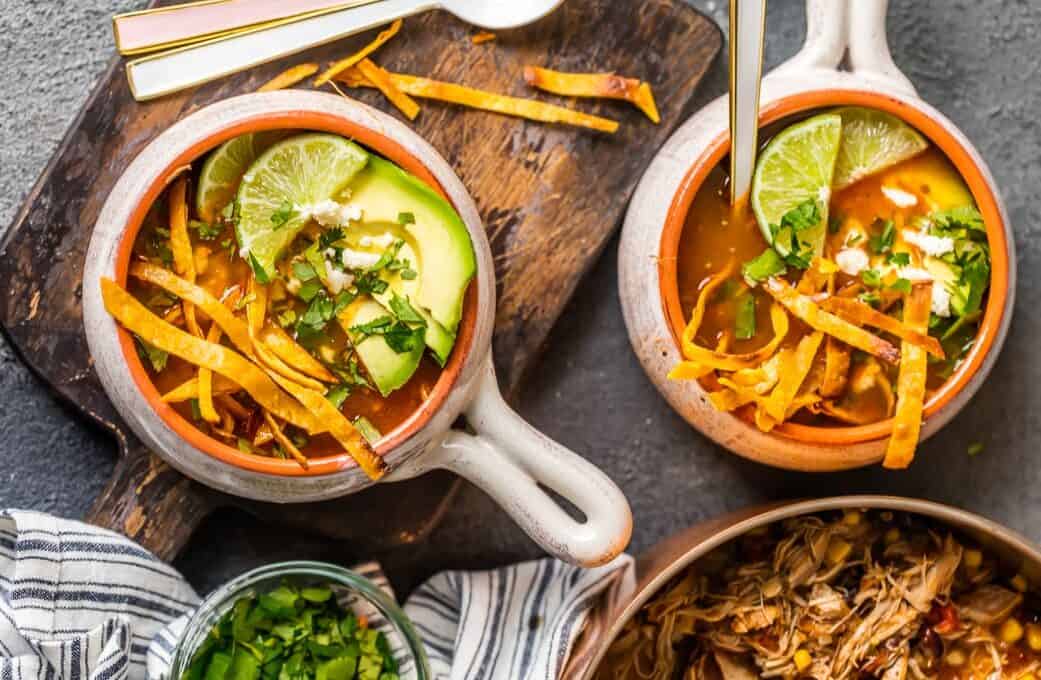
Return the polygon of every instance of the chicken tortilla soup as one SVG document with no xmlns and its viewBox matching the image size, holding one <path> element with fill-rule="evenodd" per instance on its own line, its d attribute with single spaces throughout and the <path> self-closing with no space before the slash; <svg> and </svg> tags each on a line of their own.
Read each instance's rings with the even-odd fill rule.
<svg viewBox="0 0 1041 680">
<path fill-rule="evenodd" d="M 436 191 L 396 165 L 342 137 L 333 134 L 279 131 L 237 136 L 210 153 L 197 172 L 183 171 L 152 205 L 134 241 L 126 288 L 109 279 L 101 282 L 106 309 L 134 336 L 141 359 L 161 398 L 204 433 L 249 455 L 294 459 L 306 469 L 309 458 L 347 451 L 372 478 L 379 478 L 385 467 L 371 444 L 406 420 L 427 398 L 454 348 L 466 291 L 475 270 L 474 251 L 467 229 L 453 207 Z"/>
<path fill-rule="evenodd" d="M 924 403 L 953 373 L 975 342 L 990 285 L 990 254 L 984 222 L 968 188 L 945 155 L 905 122 L 879 110 L 847 107 L 764 129 L 768 141 L 759 155 L 748 204 L 730 206 L 727 174 L 721 165 L 711 171 L 695 197 L 681 237 L 677 267 L 681 306 L 689 321 L 681 337 L 684 359 L 669 373 L 672 380 L 699 380 L 715 408 L 739 413 L 767 432 L 787 422 L 819 427 L 856 426 L 894 419 L 884 465 L 902 468 L 910 463 L 919 437 Z"/>
</svg>

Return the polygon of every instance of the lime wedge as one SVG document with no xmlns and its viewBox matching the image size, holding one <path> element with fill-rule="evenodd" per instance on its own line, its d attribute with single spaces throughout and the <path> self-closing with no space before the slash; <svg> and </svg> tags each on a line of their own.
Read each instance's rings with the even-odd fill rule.
<svg viewBox="0 0 1041 680">
<path fill-rule="evenodd" d="M 251 165 L 243 177 L 237 194 L 238 216 L 236 231 L 242 256 L 247 257 L 261 281 L 273 275 L 277 260 L 310 218 L 306 208 L 337 196 L 365 166 L 369 155 L 357 145 L 337 135 L 317 133 L 308 133 L 291 137 L 272 146 Z"/>
<path fill-rule="evenodd" d="M 827 214 L 835 163 L 838 152 L 842 123 L 838 114 L 821 114 L 787 127 L 772 139 L 758 158 L 753 179 L 750 202 L 758 223 L 767 241 L 784 257 L 791 252 L 791 234 L 782 229 L 775 242 L 775 232 L 782 223 L 782 218 L 792 210 L 804 206 L 810 200 L 815 201 L 821 218 L 816 225 L 798 230 L 797 239 L 818 255 L 822 252 L 826 234 Z"/>
<path fill-rule="evenodd" d="M 243 175 L 260 154 L 272 145 L 285 137 L 287 133 L 283 131 L 268 131 L 241 135 L 230 140 L 221 145 L 208 156 L 201 169 L 196 196 L 196 209 L 201 220 L 211 223 L 215 222 L 219 214 L 234 198 Z"/>
<path fill-rule="evenodd" d="M 893 115 L 877 110 L 858 107 L 846 107 L 833 111 L 842 119 L 842 137 L 832 185 L 835 190 L 840 189 L 910 158 L 925 150 L 929 144 L 924 137 L 909 125 Z"/>
</svg>

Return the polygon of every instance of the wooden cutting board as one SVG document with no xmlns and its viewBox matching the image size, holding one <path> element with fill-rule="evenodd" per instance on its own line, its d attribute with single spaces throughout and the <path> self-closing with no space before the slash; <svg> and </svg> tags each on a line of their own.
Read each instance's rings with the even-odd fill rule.
<svg viewBox="0 0 1041 680">
<path fill-rule="evenodd" d="M 498 374 L 508 394 L 514 393 L 583 274 L 589 269 L 620 222 L 629 197 L 649 160 L 676 126 L 723 41 L 716 25 L 680 0 L 568 0 L 557 12 L 527 29 L 500 33 L 494 42 L 472 45 L 473 29 L 441 11 L 406 20 L 402 33 L 379 51 L 374 59 L 390 70 L 447 80 L 517 96 L 535 96 L 522 80 L 522 66 L 530 64 L 570 71 L 614 71 L 651 82 L 663 120 L 656 126 L 624 102 L 572 101 L 544 94 L 541 98 L 621 121 L 617 135 L 535 123 L 425 100 L 413 127 L 447 158 L 477 201 L 496 257 L 499 301 L 494 346 Z M 415 542 L 436 525 L 458 487 L 457 479 L 442 472 L 399 484 L 379 486 L 337 501 L 287 507 L 242 501 L 220 494 L 181 476 L 148 451 L 114 411 L 92 369 L 83 332 L 80 301 L 83 260 L 95 219 L 117 177 L 145 144 L 175 121 L 209 103 L 252 90 L 288 66 L 303 61 L 329 62 L 352 52 L 373 37 L 367 33 L 189 91 L 141 105 L 132 99 L 118 59 L 110 65 L 29 195 L 0 248 L 0 327 L 25 363 L 64 400 L 115 434 L 121 453 L 111 481 L 89 513 L 88 520 L 130 535 L 168 560 L 178 553 L 200 521 L 214 508 L 235 504 L 268 519 L 355 541 L 361 549 Z M 352 90 L 349 95 L 398 116 L 376 91 Z"/>
</svg>

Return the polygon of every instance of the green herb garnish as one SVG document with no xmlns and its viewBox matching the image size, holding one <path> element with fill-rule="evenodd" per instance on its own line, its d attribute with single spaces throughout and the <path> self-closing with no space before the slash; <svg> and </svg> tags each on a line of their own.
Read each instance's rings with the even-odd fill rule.
<svg viewBox="0 0 1041 680">
<path fill-rule="evenodd" d="M 190 220 L 188 224 L 189 228 L 195 229 L 198 233 L 200 239 L 205 240 L 212 240 L 218 237 L 223 231 L 223 225 L 219 224 L 211 224 L 197 220 Z"/>
<path fill-rule="evenodd" d="M 770 225 L 770 231 L 774 244 L 784 243 L 789 253 L 781 257 L 785 263 L 799 269 L 805 269 L 809 267 L 814 254 L 812 245 L 800 240 L 799 236 L 800 232 L 810 230 L 820 224 L 822 217 L 817 201 L 811 198 L 789 210 L 783 215 L 779 225 Z"/>
<path fill-rule="evenodd" d="M 182 680 L 398 680 L 398 667 L 383 633 L 369 628 L 354 613 L 340 605 L 331 587 L 319 583 L 299 587 L 287 581 L 270 591 L 240 598 L 216 624 L 197 650 Z"/>
<path fill-rule="evenodd" d="M 375 444 L 382 436 L 379 430 L 364 416 L 357 416 L 352 422 L 355 427 L 370 444 Z"/>
<path fill-rule="evenodd" d="M 139 337 L 135 335 L 139 356 L 151 366 L 155 373 L 161 373 L 165 368 L 169 358 L 168 352 L 156 347 Z"/>
<path fill-rule="evenodd" d="M 335 243 L 343 239 L 345 235 L 343 229 L 339 227 L 335 227 L 324 232 L 319 236 L 318 243 L 318 249 L 323 251 L 328 248 L 332 247 Z"/>
<path fill-rule="evenodd" d="M 906 266 L 910 265 L 910 255 L 906 252 L 890 252 L 886 258 L 886 262 L 895 266 Z"/>
<path fill-rule="evenodd" d="M 861 272 L 861 279 L 864 284 L 865 285 L 871 288 L 878 288 L 882 285 L 881 274 L 876 269 L 866 269 Z"/>
<path fill-rule="evenodd" d="M 347 397 L 350 393 L 350 386 L 345 384 L 339 384 L 330 388 L 325 395 L 327 400 L 332 403 L 335 407 L 339 409 Z"/>
<path fill-rule="evenodd" d="M 905 278 L 898 278 L 891 284 L 887 285 L 888 289 L 905 294 L 910 294 L 912 287 L 911 281 Z"/>
<path fill-rule="evenodd" d="M 743 264 L 742 273 L 745 279 L 755 283 L 760 283 L 772 277 L 785 273 L 786 267 L 784 260 L 774 249 L 768 248 L 755 258 Z"/>
<path fill-rule="evenodd" d="M 276 230 L 282 228 L 292 219 L 295 214 L 293 203 L 286 199 L 275 212 L 271 213 L 270 220 Z"/>
<path fill-rule="evenodd" d="M 872 226 L 877 232 L 869 237 L 869 248 L 875 254 L 885 254 L 890 252 L 895 239 L 895 226 L 892 220 L 888 220 L 876 219 Z"/>
<path fill-rule="evenodd" d="M 735 338 L 745 340 L 753 338 L 756 333 L 756 301 L 755 296 L 749 293 L 742 296 L 737 302 L 737 309 L 735 317 Z"/>
<path fill-rule="evenodd" d="M 398 217 L 398 223 L 402 225 L 407 225 L 415 223 L 415 215 L 411 212 L 399 212 Z"/>
</svg>

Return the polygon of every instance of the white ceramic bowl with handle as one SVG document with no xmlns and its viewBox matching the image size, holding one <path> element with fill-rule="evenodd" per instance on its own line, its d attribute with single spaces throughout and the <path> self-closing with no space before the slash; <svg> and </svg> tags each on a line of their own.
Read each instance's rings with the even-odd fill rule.
<svg viewBox="0 0 1041 680">
<path fill-rule="evenodd" d="M 477 272 L 468 292 L 455 349 L 429 397 L 407 421 L 383 437 L 374 448 L 388 462 L 387 482 L 410 478 L 434 469 L 448 469 L 466 478 L 490 494 L 533 539 L 553 556 L 590 567 L 610 560 L 627 546 L 633 525 L 628 503 L 616 485 L 595 466 L 535 430 L 504 403 L 495 379 L 490 349 L 495 313 L 495 280 L 491 251 L 475 204 L 447 162 L 428 144 L 405 125 L 365 105 L 330 94 L 295 91 L 243 95 L 205 107 L 173 125 L 145 147 L 117 182 L 101 211 L 88 250 L 83 279 L 83 308 L 87 339 L 98 376 L 119 411 L 139 437 L 173 467 L 204 484 L 238 496 L 280 503 L 315 501 L 346 495 L 373 484 L 346 453 L 314 459 L 306 472 L 295 463 L 243 453 L 202 433 L 162 400 L 144 370 L 129 334 L 105 311 L 99 283 L 104 276 L 125 285 L 132 245 L 148 208 L 178 171 L 227 139 L 243 133 L 275 129 L 318 130 L 347 136 L 405 168 L 442 193 L 454 205 L 467 227 L 476 252 Z M 586 519 L 574 520 L 544 489 L 551 489 L 576 507 Z M 450 429 L 459 415 L 465 415 L 475 434 Z"/>
<path fill-rule="evenodd" d="M 881 462 L 892 427 L 891 420 L 855 427 L 812 427 L 785 422 L 768 434 L 731 413 L 716 411 L 697 381 L 670 381 L 666 374 L 682 358 L 678 340 L 686 321 L 679 299 L 677 263 L 680 236 L 693 198 L 710 170 L 724 160 L 729 149 L 727 96 L 722 96 L 694 115 L 677 130 L 652 162 L 636 190 L 625 219 L 619 254 L 619 283 L 622 308 L 632 346 L 651 381 L 680 415 L 715 442 L 746 458 L 788 469 L 826 471 L 852 468 Z M 948 157 L 965 180 L 985 220 L 993 261 L 990 288 L 976 343 L 948 381 L 925 404 L 922 440 L 934 434 L 965 406 L 991 370 L 1007 333 L 1012 315 L 1016 269 L 1011 225 L 996 183 L 981 156 L 951 121 L 921 99 L 891 58 L 885 35 L 886 0 L 807 0 L 807 40 L 800 52 L 766 76 L 762 84 L 760 127 L 805 112 L 840 106 L 862 106 L 886 111 L 913 125 Z M 839 69 L 845 55 L 850 70 Z"/>
</svg>

